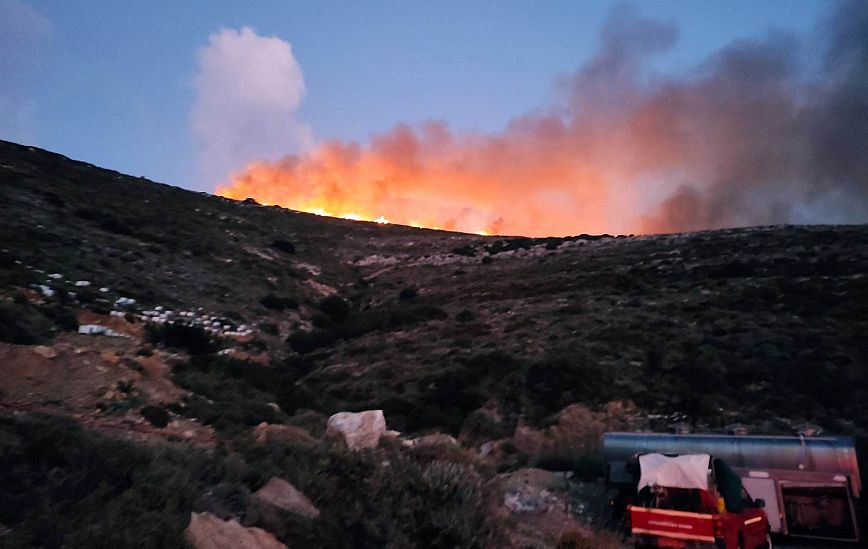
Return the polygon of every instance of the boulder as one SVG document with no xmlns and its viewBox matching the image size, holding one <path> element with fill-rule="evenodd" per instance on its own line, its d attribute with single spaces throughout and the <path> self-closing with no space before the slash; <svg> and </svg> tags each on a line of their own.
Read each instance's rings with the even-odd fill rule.
<svg viewBox="0 0 868 549">
<path fill-rule="evenodd" d="M 441 447 L 445 446 L 450 447 L 457 447 L 459 444 L 455 438 L 447 434 L 439 433 L 434 433 L 436 434 L 427 435 L 412 439 L 403 441 L 405 446 L 416 447 Z"/>
<path fill-rule="evenodd" d="M 51 359 L 55 358 L 58 354 L 56 350 L 51 347 L 40 345 L 33 347 L 33 352 L 47 359 Z"/>
<path fill-rule="evenodd" d="M 386 431 L 386 422 L 382 410 L 370 410 L 356 413 L 342 412 L 332 415 L 327 422 L 326 437 L 341 439 L 349 449 L 374 448 L 378 446 L 380 438 Z"/>
<path fill-rule="evenodd" d="M 269 424 L 266 422 L 262 422 L 254 428 L 253 435 L 256 443 L 262 445 L 269 443 L 278 443 L 307 446 L 315 445 L 317 442 L 305 429 L 296 426 L 279 424 Z"/>
<path fill-rule="evenodd" d="M 191 513 L 191 521 L 184 533 L 186 541 L 195 549 L 287 549 L 285 545 L 277 540 L 272 534 L 259 528 L 245 528 L 235 520 L 223 521 L 209 512 L 203 513 Z"/>
<path fill-rule="evenodd" d="M 257 508 L 260 514 L 264 518 L 270 515 L 279 515 L 285 512 L 294 513 L 310 519 L 316 518 L 321 514 L 316 506 L 300 491 L 288 482 L 277 477 L 272 477 L 265 485 L 253 494 L 252 502 Z M 266 525 L 269 520 L 265 520 Z"/>
</svg>

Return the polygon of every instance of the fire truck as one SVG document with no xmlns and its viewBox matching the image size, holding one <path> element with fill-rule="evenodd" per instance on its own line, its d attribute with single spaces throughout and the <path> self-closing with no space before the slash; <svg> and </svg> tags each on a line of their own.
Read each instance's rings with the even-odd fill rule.
<svg viewBox="0 0 868 549">
<path fill-rule="evenodd" d="M 629 528 L 637 547 L 667 547 L 678 548 L 710 546 L 722 549 L 770 549 L 772 545 L 769 523 L 763 508 L 765 504 L 762 499 L 753 499 L 743 488 L 740 477 L 722 460 L 713 458 L 707 454 L 693 454 L 670 456 L 657 453 L 637 455 L 640 478 L 637 484 L 636 503 L 627 506 Z"/>
<path fill-rule="evenodd" d="M 603 439 L 604 456 L 606 460 L 608 485 L 618 494 L 613 501 L 615 511 L 625 513 L 628 505 L 643 506 L 637 487 L 642 475 L 638 456 L 655 453 L 671 456 L 695 454 L 705 454 L 726 464 L 739 478 L 747 496 L 756 503 L 762 500 L 770 531 L 775 536 L 819 539 L 840 542 L 859 542 L 860 533 L 857 517 L 857 505 L 861 492 L 861 480 L 853 438 L 848 437 L 732 435 L 713 434 L 607 433 Z"/>
</svg>

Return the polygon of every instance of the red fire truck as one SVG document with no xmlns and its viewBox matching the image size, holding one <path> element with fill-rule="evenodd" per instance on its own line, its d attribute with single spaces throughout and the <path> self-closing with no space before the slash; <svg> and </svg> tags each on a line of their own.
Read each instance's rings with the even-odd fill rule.
<svg viewBox="0 0 868 549">
<path fill-rule="evenodd" d="M 748 549 L 771 548 L 770 525 L 761 499 L 754 500 L 744 489 L 738 475 L 722 460 L 713 458 L 707 454 L 692 454 L 673 456 L 651 453 L 638 456 L 640 479 L 637 487 L 636 504 L 627 506 L 630 529 L 638 547 L 666 547 L 677 548 L 700 547 L 716 547 L 720 549 Z"/>
</svg>

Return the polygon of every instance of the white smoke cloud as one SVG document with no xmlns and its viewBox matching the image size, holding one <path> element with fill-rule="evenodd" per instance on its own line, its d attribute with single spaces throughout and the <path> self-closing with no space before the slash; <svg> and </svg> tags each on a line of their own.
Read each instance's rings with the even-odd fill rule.
<svg viewBox="0 0 868 549">
<path fill-rule="evenodd" d="M 193 133 L 199 144 L 198 165 L 199 177 L 198 188 L 210 190 L 231 173 L 240 169 L 253 160 L 280 157 L 288 150 L 300 151 L 308 148 L 312 141 L 310 128 L 296 119 L 295 113 L 305 93 L 305 85 L 301 69 L 293 54 L 291 43 L 275 37 L 260 36 L 249 26 L 239 30 L 225 29 L 210 36 L 208 45 L 200 49 L 197 56 L 198 66 L 194 81 L 196 93 L 191 122 Z"/>
<path fill-rule="evenodd" d="M 34 78 L 38 77 L 44 57 L 45 49 L 52 32 L 52 25 L 43 15 L 30 6 L 19 0 L 0 0 L 0 139 L 33 143 L 36 137 L 36 126 L 34 117 L 35 103 L 28 95 Z"/>
</svg>

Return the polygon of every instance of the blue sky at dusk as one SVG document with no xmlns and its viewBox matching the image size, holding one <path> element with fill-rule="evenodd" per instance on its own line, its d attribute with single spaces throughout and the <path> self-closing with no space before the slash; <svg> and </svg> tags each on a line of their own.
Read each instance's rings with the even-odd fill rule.
<svg viewBox="0 0 868 549">
<path fill-rule="evenodd" d="M 0 134 L 0 138 L 29 143 L 107 167 L 177 185 L 211 191 L 216 183 L 205 180 L 196 163 L 196 142 L 191 130 L 191 114 L 196 96 L 197 53 L 219 30 L 251 27 L 261 37 L 276 37 L 289 43 L 303 76 L 305 92 L 293 116 L 309 128 L 314 143 L 330 138 L 360 142 L 401 122 L 415 124 L 430 120 L 444 120 L 452 130 L 500 131 L 512 118 L 547 108 L 558 91 L 558 79 L 572 74 L 597 51 L 602 24 L 618 2 L 289 2 L 279 1 L 223 2 L 115 1 L 111 2 L 0 0 L 0 58 Z M 673 24 L 679 33 L 675 46 L 652 59 L 652 69 L 664 73 L 684 73 L 729 43 L 777 32 L 811 38 L 830 9 L 829 1 L 662 1 L 633 3 L 643 16 Z"/>
</svg>

